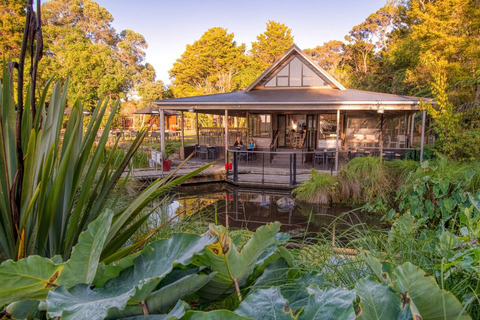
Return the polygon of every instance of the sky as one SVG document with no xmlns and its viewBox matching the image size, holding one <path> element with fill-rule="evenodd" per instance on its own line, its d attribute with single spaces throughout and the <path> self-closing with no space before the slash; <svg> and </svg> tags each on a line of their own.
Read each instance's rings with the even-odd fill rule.
<svg viewBox="0 0 480 320">
<path fill-rule="evenodd" d="M 204 32 L 213 27 L 222 27 L 227 29 L 229 33 L 234 32 L 236 43 L 245 43 L 249 49 L 257 36 L 266 30 L 266 23 L 270 20 L 283 23 L 291 28 L 295 43 L 302 49 L 312 48 L 331 40 L 344 40 L 344 37 L 351 29 L 385 4 L 387 0 L 320 0 L 314 1 L 298 0 L 294 1 L 278 0 L 249 0 L 245 1 L 231 0 L 165 0 L 97 0 L 98 4 L 106 8 L 114 16 L 113 27 L 119 32 L 125 29 L 130 29 L 143 35 L 149 46 L 146 52 L 146 61 L 154 66 L 158 78 L 166 84 L 170 83 L 168 72 L 185 50 L 187 44 L 191 44 L 200 38 Z"/>
</svg>

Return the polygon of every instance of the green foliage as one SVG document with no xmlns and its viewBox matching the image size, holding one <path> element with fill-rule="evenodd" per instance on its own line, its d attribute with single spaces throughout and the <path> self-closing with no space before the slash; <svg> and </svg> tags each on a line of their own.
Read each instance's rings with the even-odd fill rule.
<svg viewBox="0 0 480 320">
<path fill-rule="evenodd" d="M 45 108 L 48 86 L 44 90 L 35 119 L 31 119 L 28 103 L 21 126 L 23 150 L 25 151 L 24 164 L 24 173 L 18 210 L 14 204 L 16 200 L 11 197 L 11 186 L 18 183 L 16 179 L 19 165 L 15 145 L 15 105 L 9 91 L 9 76 L 7 71 L 4 75 L 1 104 L 0 133 L 0 166 L 4 168 L 0 175 L 0 187 L 2 198 L 0 209 L 0 259 L 18 259 L 34 254 L 50 257 L 60 254 L 65 260 L 69 258 L 73 245 L 77 243 L 81 232 L 104 211 L 107 204 L 112 205 L 117 201 L 111 194 L 133 155 L 140 145 L 145 135 L 145 131 L 141 131 L 128 149 L 122 151 L 122 155 L 114 159 L 118 141 L 109 152 L 105 152 L 114 112 L 108 118 L 101 134 L 100 129 L 108 104 L 99 102 L 84 132 L 82 106 L 79 102 L 75 103 L 62 136 L 63 118 L 67 97 L 67 85 L 63 89 L 58 83 L 54 86 L 50 100 L 48 112 Z M 105 246 L 99 246 L 103 253 L 102 260 L 108 257 L 107 253 L 119 255 L 117 251 L 128 239 L 128 235 L 134 233 L 150 213 L 141 213 L 149 201 L 182 182 L 197 171 L 169 182 L 170 177 L 158 180 L 148 188 L 134 201 L 125 205 L 114 214 L 112 229 L 106 231 L 107 238 Z M 130 225 L 131 220 L 138 216 L 141 222 Z M 114 104 L 113 111 L 117 108 L 118 104 Z M 120 231 L 124 231 L 124 235 L 120 237 Z M 130 251 L 124 250 L 124 255 Z"/>
<path fill-rule="evenodd" d="M 400 212 L 409 211 L 416 219 L 425 218 L 431 226 L 443 225 L 448 226 L 452 218 L 451 227 L 456 226 L 459 213 L 473 205 L 468 192 L 473 192 L 478 190 L 480 181 L 477 169 L 477 164 L 455 163 L 441 157 L 438 161 L 431 162 L 425 161 L 422 166 L 410 175 L 405 184 L 401 189 L 398 196 Z"/>
<path fill-rule="evenodd" d="M 200 295 L 204 301 L 212 301 L 220 299 L 231 293 L 236 289 L 241 301 L 241 295 L 239 291 L 239 287 L 244 286 L 248 278 L 253 272 L 260 259 L 265 260 L 276 251 L 276 242 L 275 237 L 280 227 L 280 223 L 276 222 L 275 223 L 258 228 L 254 235 L 248 241 L 243 247 L 241 251 L 238 250 L 228 235 L 227 229 L 221 226 L 211 226 L 211 231 L 217 238 L 217 242 L 208 247 L 204 256 L 200 257 L 198 261 L 199 265 L 206 265 L 211 266 L 213 271 L 217 273 L 210 283 L 200 290 Z"/>
<path fill-rule="evenodd" d="M 252 47 L 251 51 L 255 63 L 259 64 L 261 72 L 266 69 L 289 48 L 293 45 L 293 37 L 291 33 L 291 29 L 286 26 L 285 24 L 269 20 L 265 27 L 267 27 L 265 32 L 257 36 L 257 41 L 252 43 Z"/>
<path fill-rule="evenodd" d="M 155 72 L 152 66 L 144 62 L 147 44 L 143 36 L 131 30 L 124 30 L 118 33 L 111 25 L 113 17 L 109 11 L 92 0 L 54 0 L 46 2 L 42 5 L 43 33 L 46 53 L 40 64 L 39 74 L 43 83 L 53 76 L 63 79 L 70 76 L 70 90 L 67 96 L 71 102 L 81 97 L 89 108 L 93 108 L 99 99 L 105 97 L 116 99 L 126 99 L 128 94 L 136 92 L 148 102 L 158 97 L 158 91 L 163 91 L 163 83 L 155 81 Z"/>
<path fill-rule="evenodd" d="M 20 48 L 22 40 L 22 35 L 25 19 L 25 13 L 24 9 L 27 1 L 21 0 L 16 0 L 14 1 L 2 1 L 0 4 L 0 56 L 7 58 L 17 56 L 20 52 Z"/>
<path fill-rule="evenodd" d="M 186 51 L 182 55 L 174 64 L 173 68 L 170 71 L 173 85 L 172 89 L 175 97 L 189 96 L 222 92 L 229 92 L 239 88 L 236 76 L 243 67 L 245 63 L 245 44 L 238 45 L 233 39 L 234 33 L 227 33 L 226 29 L 217 27 L 210 29 L 204 33 L 200 39 L 196 41 L 191 45 L 187 45 Z"/>
<path fill-rule="evenodd" d="M 207 282 L 212 277 L 205 275 L 195 275 L 199 282 L 191 278 L 182 280 L 185 276 L 189 277 L 192 272 L 181 272 L 168 281 L 166 277 L 173 271 L 176 266 L 189 265 L 196 254 L 202 254 L 204 247 L 214 241 L 213 236 L 201 236 L 185 234 L 178 234 L 169 239 L 160 240 L 146 247 L 138 257 L 133 261 L 133 265 L 123 270 L 118 277 L 107 281 L 103 287 L 92 289 L 86 284 L 80 284 L 69 289 L 63 286 L 51 291 L 47 299 L 48 313 L 51 317 L 60 316 L 64 319 L 75 319 L 87 317 L 93 319 L 103 319 L 108 316 L 116 318 L 143 314 L 142 308 L 138 304 L 143 301 L 150 308 L 149 312 L 156 313 L 167 310 L 170 306 L 168 302 L 176 303 L 180 299 L 196 290 Z M 127 308 L 127 304 L 132 306 Z"/>
<path fill-rule="evenodd" d="M 338 199 L 338 182 L 335 176 L 323 173 L 319 173 L 313 169 L 310 175 L 310 179 L 302 183 L 301 185 L 294 189 L 293 194 L 296 194 L 297 199 L 310 202 L 322 204 L 329 204 L 334 201 Z"/>
<path fill-rule="evenodd" d="M 435 99 L 435 104 L 422 102 L 421 107 L 427 110 L 427 113 L 434 119 L 434 129 L 438 138 L 436 144 L 440 152 L 451 158 L 456 157 L 458 152 L 456 142 L 460 136 L 461 129 L 460 125 L 461 115 L 455 111 L 453 104 L 449 100 L 446 90 L 447 89 L 446 68 L 446 61 L 437 59 L 431 54 L 427 53 L 422 60 L 426 67 L 430 69 L 430 75 L 433 79 L 430 83 L 431 89 Z"/>
<path fill-rule="evenodd" d="M 392 191 L 391 187 L 390 178 L 386 167 L 379 157 L 358 157 L 353 159 L 343 166 L 338 176 L 339 181 L 342 187 L 342 194 L 343 198 L 350 198 L 354 200 L 359 200 L 361 199 L 366 202 L 372 202 L 376 199 L 386 199 Z"/>
</svg>

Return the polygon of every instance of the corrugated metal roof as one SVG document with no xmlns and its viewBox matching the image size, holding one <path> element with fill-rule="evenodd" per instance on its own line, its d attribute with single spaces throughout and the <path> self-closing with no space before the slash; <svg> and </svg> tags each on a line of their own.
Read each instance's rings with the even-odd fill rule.
<svg viewBox="0 0 480 320">
<path fill-rule="evenodd" d="M 283 88 L 281 89 L 269 89 L 253 90 L 248 92 L 244 91 L 208 95 L 162 100 L 154 102 L 160 106 L 191 105 L 214 105 L 237 104 L 235 105 L 266 104 L 274 105 L 297 104 L 330 104 L 363 103 L 418 104 L 419 100 L 428 101 L 433 101 L 430 99 L 366 91 L 352 89 L 342 90 L 327 88 L 310 89 L 298 88 Z"/>
</svg>

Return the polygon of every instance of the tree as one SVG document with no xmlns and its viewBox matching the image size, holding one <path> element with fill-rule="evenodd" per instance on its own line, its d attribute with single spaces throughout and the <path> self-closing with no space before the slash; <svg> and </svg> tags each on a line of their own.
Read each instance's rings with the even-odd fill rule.
<svg viewBox="0 0 480 320">
<path fill-rule="evenodd" d="M 145 64 L 145 51 L 147 44 L 143 36 L 131 30 L 127 30 L 117 33 L 111 25 L 113 17 L 107 10 L 91 0 L 52 0 L 45 3 L 42 7 L 45 21 L 44 28 L 45 45 L 46 53 L 41 65 L 41 73 L 45 83 L 52 75 L 64 79 L 69 77 L 71 90 L 69 97 L 70 102 L 80 97 L 92 108 L 98 99 L 105 97 L 116 99 L 126 99 L 137 94 L 133 92 L 140 86 L 146 87 L 146 81 L 155 82 L 153 67 Z M 146 77 L 144 73 L 151 73 L 154 75 Z"/>
<path fill-rule="evenodd" d="M 267 28 L 265 32 L 257 36 L 257 41 L 252 43 L 252 47 L 251 52 L 255 60 L 259 65 L 261 72 L 267 68 L 289 48 L 293 45 L 293 37 L 291 33 L 291 29 L 284 24 L 269 20 L 267 24 Z"/>
<path fill-rule="evenodd" d="M 305 49 L 304 52 L 310 56 L 317 64 L 336 78 L 340 80 L 343 76 L 343 72 L 342 72 L 344 60 L 344 42 L 337 40 L 333 40 L 331 41 L 325 42 L 322 46 L 318 46 L 312 49 Z"/>
<path fill-rule="evenodd" d="M 449 100 L 447 93 L 448 82 L 447 81 L 446 67 L 447 63 L 445 60 L 440 60 L 429 52 L 422 57 L 421 62 L 429 69 L 430 81 L 430 86 L 435 99 L 435 104 L 427 103 L 420 104 L 434 120 L 434 128 L 438 138 L 437 144 L 441 152 L 450 157 L 455 157 L 457 151 L 455 145 L 461 131 L 460 122 L 461 117 L 459 113 L 455 112 L 454 106 Z"/>
<path fill-rule="evenodd" d="M 201 38 L 192 44 L 187 46 L 185 51 L 179 59 L 175 62 L 173 67 L 170 71 L 170 75 L 173 85 L 172 89 L 175 97 L 189 96 L 222 92 L 228 92 L 239 89 L 239 83 L 236 77 L 243 68 L 245 64 L 245 44 L 238 45 L 233 39 L 235 34 L 227 33 L 226 29 L 216 27 L 210 29 L 203 34 Z"/>
<path fill-rule="evenodd" d="M 19 55 L 22 38 L 23 28 L 25 24 L 25 8 L 27 1 L 25 0 L 5 0 L 0 2 L 0 56 L 3 56 L 7 59 L 11 57 L 15 57 Z"/>
</svg>

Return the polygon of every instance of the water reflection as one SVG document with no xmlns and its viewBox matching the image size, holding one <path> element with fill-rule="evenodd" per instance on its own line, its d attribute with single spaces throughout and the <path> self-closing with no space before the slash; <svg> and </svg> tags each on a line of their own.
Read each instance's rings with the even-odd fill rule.
<svg viewBox="0 0 480 320">
<path fill-rule="evenodd" d="M 219 224 L 227 224 L 233 228 L 246 228 L 252 231 L 261 226 L 273 221 L 282 222 L 282 231 L 316 232 L 335 223 L 337 230 L 345 229 L 354 224 L 378 225 L 379 217 L 356 211 L 338 218 L 345 212 L 352 211 L 353 207 L 343 206 L 327 206 L 313 205 L 302 202 L 295 201 L 295 206 L 287 211 L 279 207 L 278 200 L 292 197 L 289 190 L 273 190 L 241 188 L 225 184 L 205 184 L 178 188 L 174 203 L 179 203 L 175 213 L 185 217 L 195 214 L 207 215 L 207 220 L 213 222 L 216 218 Z"/>
</svg>

